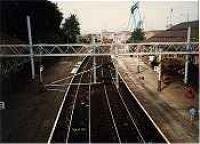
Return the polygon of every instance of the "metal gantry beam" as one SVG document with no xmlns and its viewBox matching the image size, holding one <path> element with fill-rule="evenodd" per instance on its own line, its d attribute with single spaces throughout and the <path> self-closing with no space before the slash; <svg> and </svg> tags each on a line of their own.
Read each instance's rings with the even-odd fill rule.
<svg viewBox="0 0 200 144">
<path fill-rule="evenodd" d="M 111 53 L 98 53 L 94 54 L 88 53 L 72 53 L 60 54 L 54 53 L 56 54 L 41 54 L 43 55 L 38 54 L 34 54 L 33 57 L 70 57 L 77 56 L 81 57 L 86 56 L 110 56 L 115 54 Z M 159 52 L 135 52 L 137 53 L 132 52 L 130 53 L 119 53 L 120 58 L 122 56 L 132 56 L 130 55 L 137 56 L 144 56 L 159 55 Z M 170 52 L 162 52 L 161 55 L 197 55 L 197 56 L 199 55 L 199 51 L 185 52 L 184 51 L 182 52 L 178 51 L 180 52 L 172 52 L 168 51 Z M 6 58 L 23 57 L 31 57 L 31 55 L 29 54 L 21 54 L 17 55 L 9 54 L 0 54 L 0 58 Z"/>
<path fill-rule="evenodd" d="M 119 43 L 103 44 L 94 42 L 90 44 L 33 44 L 29 43 L 29 44 L 4 45 L 0 45 L 0 58 L 26 57 L 30 57 L 31 61 L 35 57 L 47 57 L 80 56 L 93 56 L 93 60 L 94 67 L 96 67 L 95 56 L 115 56 L 115 63 L 116 73 L 118 73 L 118 62 L 117 58 L 124 56 L 137 56 L 138 58 L 141 56 L 152 56 L 152 55 L 161 57 L 162 56 L 179 55 L 186 56 L 185 79 L 185 83 L 188 76 L 188 61 L 187 57 L 192 56 L 199 56 L 199 42 L 165 42 L 157 43 L 159 42 L 141 43 L 129 43 L 127 44 Z M 32 74 L 32 78 L 34 78 L 34 62 L 35 61 L 31 62 Z M 96 81 L 96 69 L 94 69 L 94 84 Z M 161 72 L 158 78 L 159 84 L 161 81 Z M 116 75 L 116 84 L 118 85 L 118 78 Z M 97 48 L 101 48 L 101 52 L 99 49 L 97 52 Z M 132 50 L 130 51 L 124 50 L 125 49 Z M 158 88 L 160 87 L 158 83 Z M 29 49 L 32 48 L 32 51 Z"/>
<path fill-rule="evenodd" d="M 100 47 L 106 50 L 102 51 L 98 51 L 98 53 L 92 53 L 89 51 L 93 46 L 94 48 L 94 44 L 31 44 L 33 45 L 27 44 L 29 45 L 25 44 L 0 45 L 0 57 L 2 58 L 17 57 L 44 57 L 51 56 L 49 57 L 66 56 L 97 56 L 110 55 L 114 55 L 114 50 L 112 50 L 112 46 L 117 46 L 120 51 L 120 49 L 124 49 L 127 47 L 132 50 L 131 52 L 123 51 L 124 52 L 119 51 L 119 56 L 124 56 L 133 55 L 137 56 L 150 55 L 157 55 L 161 54 L 157 51 L 152 51 L 152 47 L 154 50 L 154 47 L 158 47 L 162 49 L 162 51 L 161 55 L 199 55 L 199 43 L 197 42 L 190 42 L 190 47 L 191 48 L 187 49 L 188 43 L 184 42 L 174 42 L 160 43 L 160 44 L 156 42 L 154 43 L 150 42 L 152 43 L 138 43 L 118 44 L 116 45 L 115 43 L 111 44 L 95 44 L 95 47 Z M 30 47 L 32 47 L 33 51 L 33 53 L 30 52 Z M 13 51 L 13 49 L 14 48 L 17 50 Z"/>
</svg>

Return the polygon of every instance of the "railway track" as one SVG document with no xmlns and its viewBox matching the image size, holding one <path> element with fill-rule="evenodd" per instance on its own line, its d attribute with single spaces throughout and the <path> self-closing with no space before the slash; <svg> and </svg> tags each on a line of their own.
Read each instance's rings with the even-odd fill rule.
<svg viewBox="0 0 200 144">
<path fill-rule="evenodd" d="M 110 112 L 110 108 L 107 103 L 106 94 L 106 93 L 104 90 L 104 83 L 100 85 L 93 85 L 91 88 L 91 102 L 90 100 L 91 108 L 91 132 L 92 130 L 91 138 L 91 142 L 105 143 L 118 142 L 120 141 L 120 139 L 118 135 L 118 131 L 116 128 L 115 122 L 111 113 Z M 102 65 L 102 67 L 101 68 L 97 70 L 97 79 L 98 81 L 102 81 L 103 79 L 103 67 L 104 63 L 103 62 L 103 58 L 99 58 L 98 56 L 97 61 L 97 63 Z"/>
<path fill-rule="evenodd" d="M 70 133 L 72 129 L 72 126 L 74 126 L 74 123 L 72 123 L 74 112 L 77 105 L 77 101 L 79 100 L 79 95 L 80 95 L 79 91 L 81 91 L 82 87 L 79 86 L 81 85 L 70 85 L 66 91 L 63 101 L 60 108 L 58 112 L 58 114 L 49 138 L 48 143 L 63 143 L 68 142 L 68 141 L 70 138 Z M 87 57 L 82 64 L 78 71 L 79 72 L 80 72 L 91 67 L 91 57 Z M 83 76 L 85 73 L 80 74 L 82 75 L 77 75 L 72 79 L 71 83 L 77 83 L 81 84 Z"/>
<path fill-rule="evenodd" d="M 104 57 L 100 56 L 96 58 L 96 62 L 98 66 L 98 69 L 96 69 L 97 83 L 99 84 L 91 84 L 93 78 L 92 75 L 93 72 L 91 71 L 86 72 L 80 75 L 75 76 L 72 81 L 74 83 L 79 83 L 79 85 L 70 85 L 65 94 L 66 99 L 63 100 L 63 105 L 60 109 L 49 139 L 49 143 L 55 142 L 68 143 L 76 143 L 80 142 L 89 143 L 135 143 L 158 142 L 167 142 L 160 133 L 155 127 L 137 103 L 134 98 L 130 93 L 124 83 L 120 81 L 120 86 L 118 90 L 116 87 L 112 76 L 114 75 L 113 71 L 114 67 L 111 60 L 111 57 L 108 56 Z M 87 57 L 81 66 L 78 72 L 81 72 L 92 68 L 92 57 Z M 80 85 L 82 83 L 88 83 L 88 85 Z"/>
<path fill-rule="evenodd" d="M 137 127 L 137 126 L 132 118 L 129 111 L 126 106 L 126 105 L 122 100 L 118 91 L 115 85 L 112 81 L 113 81 L 112 75 L 110 69 L 111 69 L 112 65 L 110 65 L 110 68 L 106 69 L 103 71 L 104 77 L 106 77 L 110 82 L 106 84 L 104 84 L 104 89 L 107 94 L 107 96 L 106 94 L 107 100 L 110 106 L 114 117 L 113 118 L 115 119 L 117 128 L 118 128 L 120 138 L 122 143 L 133 142 L 145 142 L 142 135 Z M 108 56 L 106 62 L 110 62 L 109 58 Z"/>
</svg>

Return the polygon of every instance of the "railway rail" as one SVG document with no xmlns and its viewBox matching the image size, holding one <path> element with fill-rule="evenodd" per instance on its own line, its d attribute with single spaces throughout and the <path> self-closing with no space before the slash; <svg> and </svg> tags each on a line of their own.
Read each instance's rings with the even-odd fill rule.
<svg viewBox="0 0 200 144">
<path fill-rule="evenodd" d="M 81 85 L 71 85 L 66 91 L 65 94 L 62 104 L 58 112 L 58 114 L 49 138 L 48 143 L 55 142 L 63 143 L 68 141 L 70 132 L 72 128 L 72 121 L 75 108 L 79 94 L 79 91 L 83 88 L 79 86 Z M 79 72 L 83 69 L 88 69 L 92 66 L 91 65 L 90 61 L 91 57 L 87 57 L 81 65 L 78 71 Z M 85 73 L 84 73 L 80 75 L 77 75 L 73 78 L 72 79 L 71 83 L 78 83 L 80 84 L 82 81 L 83 75 L 85 75 Z"/>
<path fill-rule="evenodd" d="M 91 84 L 92 76 L 92 71 L 90 71 L 77 75 L 73 78 L 72 83 L 79 83 L 79 85 L 70 85 L 66 91 L 66 99 L 64 99 L 63 105 L 60 109 L 61 113 L 58 113 L 57 120 L 55 123 L 48 141 L 50 143 L 54 142 L 71 143 L 76 143 L 80 142 L 89 143 L 137 143 L 156 142 L 163 143 L 167 142 L 163 136 L 152 123 L 152 122 L 138 104 L 123 82 L 120 79 L 120 85 L 118 90 L 113 80 L 114 70 L 114 66 L 110 56 L 97 56 L 96 59 L 96 63 L 98 66 L 98 70 L 96 68 L 97 84 Z M 84 71 L 92 67 L 92 57 L 87 57 L 82 64 L 78 72 Z M 88 83 L 88 85 L 81 85 L 81 83 Z"/>
</svg>

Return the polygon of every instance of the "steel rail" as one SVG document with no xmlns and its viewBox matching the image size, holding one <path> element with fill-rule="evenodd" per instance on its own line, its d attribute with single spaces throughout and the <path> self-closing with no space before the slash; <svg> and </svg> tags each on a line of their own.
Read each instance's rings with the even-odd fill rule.
<svg viewBox="0 0 200 144">
<path fill-rule="evenodd" d="M 138 134 L 142 142 L 145 143 L 145 141 L 141 133 L 134 120 L 131 114 L 130 113 L 130 112 L 127 107 L 123 99 L 122 98 L 121 94 L 118 89 L 114 82 L 114 81 L 111 70 L 109 70 L 112 81 L 112 83 L 115 87 L 117 90 L 119 96 L 123 105 L 126 110 L 126 112 L 127 112 L 130 119 L 132 123 L 135 127 Z M 113 62 L 111 58 L 112 64 Z"/>
<path fill-rule="evenodd" d="M 145 113 L 149 119 L 158 131 L 162 136 L 167 143 L 170 144 L 169 140 L 168 139 L 163 133 L 156 123 L 154 121 L 149 114 L 145 109 L 143 106 L 132 91 L 130 89 L 128 85 L 119 72 L 118 74 L 123 82 L 127 88 L 128 90 L 134 98 L 135 99 L 137 103 L 140 107 Z"/>
<path fill-rule="evenodd" d="M 67 129 L 68 129 L 66 138 L 65 142 L 68 143 L 69 138 L 71 129 L 71 125 L 73 118 L 74 111 L 77 100 L 78 95 L 80 86 L 79 84 L 76 90 L 75 97 L 73 102 L 72 111 L 70 117 L 70 122 Z M 83 74 L 85 73 L 83 73 L 80 78 L 79 83 L 80 84 L 82 80 Z M 91 57 L 90 57 L 86 64 L 84 68 L 88 65 L 89 62 Z"/>
<path fill-rule="evenodd" d="M 67 129 L 67 134 L 65 142 L 68 143 L 70 131 L 71 131 L 71 125 L 73 118 L 74 111 L 77 100 L 78 95 L 80 86 L 79 84 L 78 87 L 76 91 L 75 96 L 73 103 L 72 109 L 70 117 L 70 122 L 68 128 L 67 127 L 68 131 Z M 83 74 L 82 73 L 79 83 L 81 83 L 82 78 Z"/>
<path fill-rule="evenodd" d="M 137 103 L 140 107 L 145 113 L 150 120 L 154 126 L 158 131 L 164 139 L 168 144 L 170 143 L 168 139 L 166 137 L 162 132 L 155 122 L 153 120 L 151 117 L 139 101 L 134 94 L 130 89 L 128 86 L 128 85 L 123 78 L 120 73 L 121 72 L 118 72 L 118 76 L 120 77 L 127 88 L 128 90 L 134 98 L 135 99 Z M 119 94 L 120 94 L 121 100 L 122 98 L 121 93 L 119 91 L 119 89 L 117 89 Z M 129 115 L 130 114 L 132 118 L 133 118 L 131 114 L 130 113 L 129 111 Z M 112 62 L 113 64 L 113 61 L 111 58 Z M 123 98 L 124 104 L 125 102 Z M 127 110 L 128 108 L 126 104 Z M 116 88 L 117 88 L 117 87 L 115 84 Z M 113 66 L 115 67 L 114 64 Z M 113 81 L 113 78 L 112 79 Z"/>
<path fill-rule="evenodd" d="M 69 85 L 65 93 L 64 98 L 58 111 L 58 113 L 55 121 L 52 129 L 50 133 L 50 135 L 48 140 L 48 144 L 50 144 L 55 130 L 56 126 L 60 116 L 62 110 L 66 99 L 68 93 L 70 88 L 70 85 Z M 70 82 L 72 83 L 73 79 L 74 81 L 75 75 L 71 80 Z"/>
<path fill-rule="evenodd" d="M 128 109 L 127 105 L 125 103 L 124 99 L 122 97 L 121 92 L 120 94 L 119 90 L 114 82 L 114 79 L 113 79 L 111 71 L 110 70 L 110 74 L 112 78 L 112 83 L 115 87 L 116 88 L 122 102 L 129 116 L 137 131 L 137 132 L 141 139 L 144 144 L 145 142 L 145 141 L 137 125 L 136 124 L 134 119 L 132 115 L 131 115 L 129 110 Z"/>
<path fill-rule="evenodd" d="M 119 132 L 117 126 L 117 125 L 114 118 L 111 107 L 108 97 L 107 90 L 106 89 L 106 85 L 104 84 L 104 92 L 106 97 L 106 101 L 109 109 L 110 115 L 111 113 L 112 120 L 116 134 L 118 139 L 119 143 L 123 143 L 121 141 L 120 135 L 119 137 Z M 104 71 L 102 67 L 102 79 L 104 76 Z M 104 79 L 103 82 L 104 83 Z"/>
<path fill-rule="evenodd" d="M 104 90 L 106 98 L 106 101 L 109 109 L 110 115 L 111 113 L 112 120 L 116 134 L 118 139 L 119 143 L 123 143 L 121 141 L 121 138 L 120 138 L 118 130 L 117 125 L 114 118 L 111 107 L 108 97 L 108 96 L 105 84 L 104 85 Z"/>
<path fill-rule="evenodd" d="M 52 138 L 56 127 L 58 121 L 62 110 L 67 97 L 70 87 L 70 85 L 69 85 L 64 95 L 64 97 L 59 109 L 57 115 L 52 129 L 50 133 L 49 139 L 48 140 L 48 144 L 51 143 Z M 85 57 L 82 62 L 78 69 L 80 69 L 80 68 L 85 60 L 87 58 Z M 71 83 L 72 83 L 75 77 L 76 76 L 73 76 L 70 82 Z"/>
</svg>

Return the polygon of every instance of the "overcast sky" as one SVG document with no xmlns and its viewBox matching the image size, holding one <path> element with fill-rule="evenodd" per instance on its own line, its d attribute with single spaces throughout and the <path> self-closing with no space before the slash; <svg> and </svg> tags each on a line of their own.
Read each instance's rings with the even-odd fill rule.
<svg viewBox="0 0 200 144">
<path fill-rule="evenodd" d="M 128 30 L 128 24 L 130 12 L 131 5 L 133 4 L 132 1 L 74 1 L 60 1 L 55 3 L 57 3 L 59 8 L 64 15 L 64 17 L 68 17 L 71 13 L 77 15 L 79 20 L 82 33 L 91 33 L 100 32 L 103 30 L 111 31 L 115 31 Z M 171 9 L 173 9 L 173 12 L 171 12 L 172 20 L 173 25 L 187 20 L 187 15 L 189 16 L 189 20 L 197 20 L 199 16 L 198 15 L 198 1 L 178 1 L 174 2 L 170 1 L 140 1 L 140 13 L 143 20 L 145 30 L 157 30 L 166 29 L 167 21 L 168 16 L 169 18 Z"/>
</svg>

